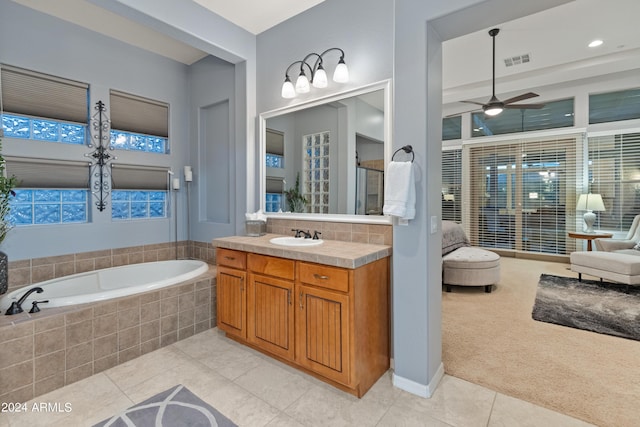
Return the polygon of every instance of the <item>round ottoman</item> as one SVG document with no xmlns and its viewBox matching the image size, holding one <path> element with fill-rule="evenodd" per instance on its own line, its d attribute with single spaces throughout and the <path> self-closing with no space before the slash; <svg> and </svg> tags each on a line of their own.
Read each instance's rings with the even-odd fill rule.
<svg viewBox="0 0 640 427">
<path fill-rule="evenodd" d="M 468 286 L 485 286 L 485 292 L 490 293 L 492 289 L 492 285 L 498 282 L 500 278 L 500 256 L 490 251 L 475 247 L 461 247 L 443 257 L 443 284 L 447 285 L 446 291 L 451 292 L 451 285 Z"/>
</svg>

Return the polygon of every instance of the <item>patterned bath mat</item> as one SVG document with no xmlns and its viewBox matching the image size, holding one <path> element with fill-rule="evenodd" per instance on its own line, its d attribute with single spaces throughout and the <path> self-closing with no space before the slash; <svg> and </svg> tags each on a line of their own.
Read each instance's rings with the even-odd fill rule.
<svg viewBox="0 0 640 427">
<path fill-rule="evenodd" d="M 640 287 L 589 280 L 577 281 L 579 279 L 542 274 L 538 286 L 532 317 L 535 320 L 636 340 L 640 340 Z"/>
<path fill-rule="evenodd" d="M 184 427 L 190 426 L 195 427 L 230 427 L 237 426 L 214 408 L 202 400 L 181 384 L 170 389 L 160 393 L 112 417 L 94 425 L 94 427 Z"/>
</svg>

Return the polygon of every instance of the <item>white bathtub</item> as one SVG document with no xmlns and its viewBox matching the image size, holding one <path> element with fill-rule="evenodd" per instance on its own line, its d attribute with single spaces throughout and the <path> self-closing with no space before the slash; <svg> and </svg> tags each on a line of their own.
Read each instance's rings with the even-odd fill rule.
<svg viewBox="0 0 640 427">
<path fill-rule="evenodd" d="M 0 299 L 0 310 L 4 313 L 13 301 L 17 301 L 25 292 L 34 287 L 38 286 L 44 289 L 42 293 L 33 292 L 22 304 L 23 312 L 28 312 L 32 306 L 32 301 L 39 301 L 48 300 L 48 303 L 39 304 L 40 308 L 58 307 L 102 301 L 158 289 L 189 280 L 207 272 L 209 267 L 207 263 L 196 260 L 171 260 L 128 265 L 81 273 L 41 282 L 18 289 L 7 294 Z"/>
</svg>

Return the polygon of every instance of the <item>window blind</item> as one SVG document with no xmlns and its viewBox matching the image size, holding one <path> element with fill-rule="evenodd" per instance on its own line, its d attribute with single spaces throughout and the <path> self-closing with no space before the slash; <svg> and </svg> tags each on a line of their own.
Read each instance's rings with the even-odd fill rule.
<svg viewBox="0 0 640 427">
<path fill-rule="evenodd" d="M 282 194 L 284 190 L 284 182 L 282 178 L 272 177 L 267 177 L 266 180 L 266 193 L 275 193 Z"/>
<path fill-rule="evenodd" d="M 468 156 L 468 176 L 464 182 L 468 184 L 468 223 L 469 237 L 473 244 L 487 247 L 556 254 L 567 254 L 575 250 L 576 240 L 567 238 L 567 232 L 581 229 L 582 217 L 576 218 L 576 197 L 583 192 L 583 136 L 575 134 L 535 139 L 528 139 L 481 144 L 468 144 L 463 147 L 464 156 Z"/>
<path fill-rule="evenodd" d="M 588 190 L 593 193 L 601 194 L 606 210 L 602 212 L 596 212 L 597 216 L 596 228 L 612 231 L 628 231 L 635 215 L 640 214 L 640 133 L 629 133 L 625 134 L 615 134 L 588 138 L 589 180 L 590 184 Z"/>
<path fill-rule="evenodd" d="M 0 65 L 0 75 L 2 102 L 4 111 L 17 114 L 81 123 L 88 123 L 88 84 L 6 65 Z"/>
<path fill-rule="evenodd" d="M 168 137 L 169 105 L 166 103 L 118 91 L 110 90 L 110 109 L 111 129 L 164 137 Z"/>
<path fill-rule="evenodd" d="M 460 223 L 462 219 L 461 202 L 462 204 L 462 149 L 451 149 L 442 151 L 442 219 Z"/>
<path fill-rule="evenodd" d="M 88 162 L 27 158 L 13 157 L 5 156 L 6 166 L 6 171 L 8 176 L 15 176 L 18 180 L 18 188 L 71 188 L 78 189 L 89 188 L 90 171 Z"/>
<path fill-rule="evenodd" d="M 117 190 L 168 190 L 168 173 L 169 169 L 166 167 L 159 167 L 135 165 L 117 164 L 112 164 L 111 176 L 112 180 L 112 189 Z"/>
</svg>

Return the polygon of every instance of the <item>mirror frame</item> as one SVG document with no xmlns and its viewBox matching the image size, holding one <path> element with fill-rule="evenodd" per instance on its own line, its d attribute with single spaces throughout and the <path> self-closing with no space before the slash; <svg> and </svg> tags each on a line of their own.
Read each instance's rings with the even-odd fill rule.
<svg viewBox="0 0 640 427">
<path fill-rule="evenodd" d="M 266 154 L 266 125 L 267 119 L 340 100 L 379 90 L 384 90 L 384 159 L 385 169 L 391 158 L 393 144 L 392 139 L 392 111 L 391 80 L 388 79 L 349 90 L 303 102 L 285 107 L 265 112 L 259 114 L 259 160 L 258 164 L 259 182 L 260 209 L 265 212 L 266 204 L 266 166 L 265 162 Z M 392 217 L 387 215 L 374 216 L 370 215 L 337 214 L 301 213 L 265 213 L 268 218 L 339 222 L 346 222 L 376 224 L 392 224 Z"/>
</svg>

